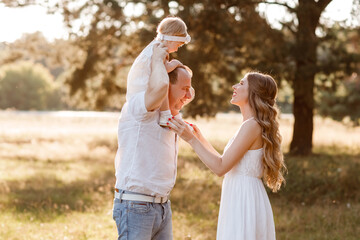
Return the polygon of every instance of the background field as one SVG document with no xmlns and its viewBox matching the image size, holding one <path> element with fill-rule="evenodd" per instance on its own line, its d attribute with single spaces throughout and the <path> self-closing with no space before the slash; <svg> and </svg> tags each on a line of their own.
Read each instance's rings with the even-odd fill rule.
<svg viewBox="0 0 360 240">
<path fill-rule="evenodd" d="M 116 239 L 116 228 L 112 218 L 113 187 L 115 182 L 113 162 L 117 144 L 116 135 L 118 114 L 111 113 L 78 115 L 57 112 L 40 114 L 3 111 L 0 115 L 0 240 L 11 240 L 53 240 L 83 240 Z M 286 187 L 276 194 L 269 193 L 274 213 L 277 235 L 277 239 L 339 239 L 356 240 L 360 235 L 360 128 L 351 128 L 328 119 L 316 118 L 314 136 L 314 154 L 308 157 L 299 157 L 285 156 L 289 171 Z M 184 239 L 188 236 L 196 240 L 215 239 L 217 219 L 222 180 L 206 169 L 186 143 L 180 142 L 177 182 L 171 196 L 175 239 Z M 220 114 L 214 119 L 188 119 L 195 122 L 220 152 L 241 123 L 241 116 L 237 114 Z M 291 139 L 292 118 L 284 116 L 281 120 L 281 129 L 284 139 L 283 149 L 286 154 Z"/>
</svg>

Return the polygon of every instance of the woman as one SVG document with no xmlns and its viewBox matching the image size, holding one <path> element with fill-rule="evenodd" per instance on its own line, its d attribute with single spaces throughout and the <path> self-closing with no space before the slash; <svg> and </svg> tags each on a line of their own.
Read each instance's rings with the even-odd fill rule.
<svg viewBox="0 0 360 240">
<path fill-rule="evenodd" d="M 277 84 L 271 76 L 255 72 L 250 72 L 237 84 L 233 86 L 232 104 L 239 106 L 244 120 L 236 134 L 228 143 L 221 156 L 202 135 L 199 129 L 194 125 L 192 130 L 182 120 L 172 119 L 169 125 L 177 134 L 191 145 L 199 157 L 213 172 L 219 176 L 225 175 L 223 182 L 217 233 L 217 240 L 230 240 L 234 239 L 253 240 L 270 240 L 275 239 L 275 228 L 271 206 L 262 181 L 274 192 L 278 191 L 284 181 L 283 173 L 286 169 L 281 150 L 281 137 L 277 120 L 278 110 L 275 103 L 277 92 Z"/>
</svg>

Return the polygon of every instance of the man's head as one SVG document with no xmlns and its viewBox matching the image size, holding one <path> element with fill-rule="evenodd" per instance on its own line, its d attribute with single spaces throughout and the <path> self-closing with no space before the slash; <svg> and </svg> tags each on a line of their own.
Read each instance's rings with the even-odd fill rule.
<svg viewBox="0 0 360 240">
<path fill-rule="evenodd" d="M 184 105 L 185 102 L 192 98 L 191 90 L 191 85 L 192 71 L 186 66 L 179 66 L 176 68 L 171 72 L 169 74 L 170 83 L 169 88 L 169 105 L 172 115 L 174 115 L 178 114 L 181 109 Z"/>
</svg>

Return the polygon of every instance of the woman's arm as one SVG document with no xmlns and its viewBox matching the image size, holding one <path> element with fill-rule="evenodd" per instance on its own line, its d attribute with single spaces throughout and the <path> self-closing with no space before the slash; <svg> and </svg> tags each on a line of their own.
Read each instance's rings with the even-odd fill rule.
<svg viewBox="0 0 360 240">
<path fill-rule="evenodd" d="M 261 133 L 261 128 L 256 121 L 252 120 L 244 123 L 236 136 L 234 140 L 222 156 L 212 147 L 213 150 L 210 149 L 204 141 L 196 137 L 192 134 L 191 130 L 182 120 L 178 119 L 171 120 L 172 126 L 171 126 L 178 135 L 190 144 L 202 162 L 212 171 L 218 176 L 222 176 L 230 170 L 231 170 L 234 165 L 240 161 L 240 160 L 259 136 Z M 211 145 L 210 143 L 207 144 Z"/>
<path fill-rule="evenodd" d="M 195 132 L 193 132 L 196 138 L 210 151 L 216 155 L 220 157 L 222 156 L 218 153 L 218 152 L 212 145 L 210 142 L 205 139 L 200 130 L 196 125 L 191 124 L 192 128 L 193 126 L 194 131 Z"/>
</svg>

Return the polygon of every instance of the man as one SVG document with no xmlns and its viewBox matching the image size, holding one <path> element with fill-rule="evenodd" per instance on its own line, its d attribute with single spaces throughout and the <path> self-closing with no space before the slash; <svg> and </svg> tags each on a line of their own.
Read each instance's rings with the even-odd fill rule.
<svg viewBox="0 0 360 240">
<path fill-rule="evenodd" d="M 178 115 L 185 102 L 191 98 L 191 80 L 192 74 L 190 69 L 184 66 L 177 67 L 173 72 L 167 74 L 164 63 L 167 54 L 165 46 L 161 44 L 154 47 L 151 65 L 152 71 L 149 81 L 147 91 L 135 94 L 124 106 L 119 120 L 118 137 L 118 149 L 115 161 L 116 179 L 113 217 L 117 225 L 119 240 L 127 239 L 132 240 L 167 240 L 172 239 L 172 216 L 170 204 L 168 197 L 175 183 L 177 167 L 178 138 L 175 133 L 166 128 L 160 127 L 158 123 L 159 117 L 159 107 L 168 93 L 170 110 L 173 116 Z"/>
</svg>

